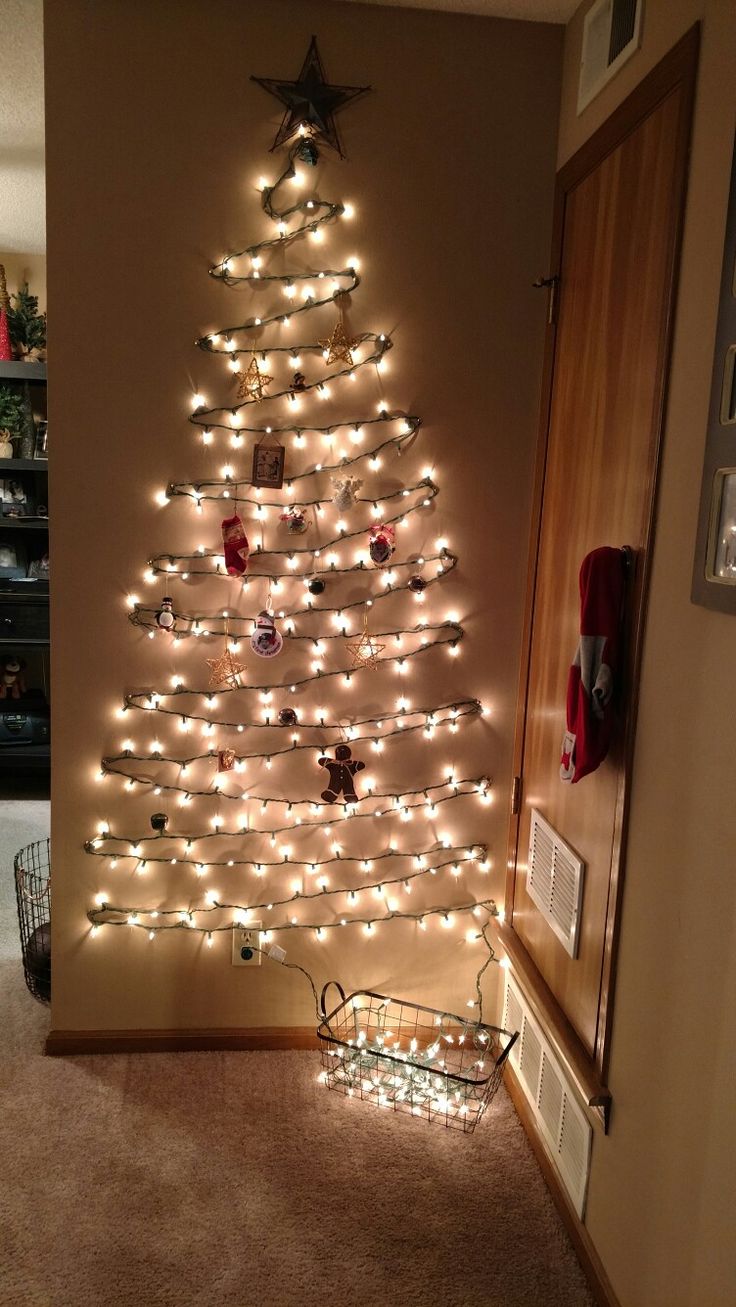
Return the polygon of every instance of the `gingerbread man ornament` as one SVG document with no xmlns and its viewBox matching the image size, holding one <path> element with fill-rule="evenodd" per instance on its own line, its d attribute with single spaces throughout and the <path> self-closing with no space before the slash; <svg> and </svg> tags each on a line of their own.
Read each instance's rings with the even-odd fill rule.
<svg viewBox="0 0 736 1307">
<path fill-rule="evenodd" d="M 342 744 L 335 747 L 335 760 L 323 755 L 318 760 L 319 764 L 328 770 L 330 780 L 328 788 L 323 791 L 321 797 L 325 803 L 334 804 L 341 793 L 346 803 L 356 801 L 357 797 L 354 786 L 354 775 L 366 766 L 363 762 L 352 758 L 350 746 Z"/>
</svg>

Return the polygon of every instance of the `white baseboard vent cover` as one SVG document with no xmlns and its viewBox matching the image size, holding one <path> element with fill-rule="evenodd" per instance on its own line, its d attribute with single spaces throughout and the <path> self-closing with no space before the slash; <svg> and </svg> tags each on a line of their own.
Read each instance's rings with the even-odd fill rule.
<svg viewBox="0 0 736 1307">
<path fill-rule="evenodd" d="M 535 1122 L 555 1163 L 578 1216 L 582 1221 L 584 1215 L 592 1144 L 592 1128 L 540 1026 L 532 1014 L 521 991 L 507 972 L 503 1022 L 504 1030 L 519 1031 L 519 1038 L 512 1048 L 509 1059 L 534 1115 Z"/>
<path fill-rule="evenodd" d="M 584 863 L 574 851 L 536 809 L 532 808 L 526 883 L 526 891 L 570 956 L 576 957 L 582 902 Z"/>
</svg>

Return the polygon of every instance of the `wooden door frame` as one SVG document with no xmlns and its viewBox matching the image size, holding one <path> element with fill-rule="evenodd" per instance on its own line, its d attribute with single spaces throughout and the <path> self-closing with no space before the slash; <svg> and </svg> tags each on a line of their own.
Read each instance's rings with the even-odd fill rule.
<svg viewBox="0 0 736 1307">
<path fill-rule="evenodd" d="M 623 692 L 627 706 L 624 725 L 623 759 L 616 800 L 611 874 L 608 897 L 595 1050 L 592 1059 L 560 1008 L 513 927 L 512 921 L 522 794 L 510 816 L 505 895 L 511 919 L 500 931 L 501 940 L 547 1026 L 551 1023 L 553 1041 L 588 1104 L 602 1108 L 602 1116 L 607 1120 L 607 1095 L 603 1093 L 610 1055 L 614 988 L 624 875 L 626 841 L 642 649 L 655 522 L 662 435 L 664 427 L 687 183 L 692 116 L 699 54 L 700 24 L 696 23 L 562 168 L 556 178 L 549 277 L 560 277 L 566 204 L 569 193 L 614 150 L 679 86 L 681 91 L 677 131 L 677 179 L 681 196 L 675 227 L 666 304 L 660 328 L 657 397 L 652 429 L 654 456 L 651 503 L 645 541 L 631 581 L 634 620 L 628 634 L 629 676 Z M 556 325 L 554 321 L 547 327 L 541 389 L 539 430 L 532 505 L 532 514 L 513 757 L 513 776 L 523 778 L 525 725 L 529 694 L 534 602 L 538 569 L 556 344 Z"/>
</svg>

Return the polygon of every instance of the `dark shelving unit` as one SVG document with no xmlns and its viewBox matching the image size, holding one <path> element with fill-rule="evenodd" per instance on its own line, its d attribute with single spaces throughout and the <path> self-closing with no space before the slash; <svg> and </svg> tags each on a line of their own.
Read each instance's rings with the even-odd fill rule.
<svg viewBox="0 0 736 1307">
<path fill-rule="evenodd" d="M 0 574 L 0 660 L 15 652 L 28 664 L 25 674 L 30 688 L 20 699 L 0 698 L 0 796 L 4 779 L 16 770 L 41 775 L 49 772 L 50 748 L 48 740 L 49 660 L 49 582 L 44 579 L 23 579 Z M 0 519 L 0 542 L 25 553 L 27 563 L 48 550 L 48 516 L 11 517 L 1 514 Z M 48 505 L 48 458 L 8 458 L 0 460 L 0 479 L 20 479 L 33 493 L 33 505 Z M 0 362 L 0 382 L 30 384 L 34 417 L 45 416 L 45 396 L 46 366 L 44 362 Z M 24 738 L 29 734 L 46 736 L 42 742 Z"/>
</svg>

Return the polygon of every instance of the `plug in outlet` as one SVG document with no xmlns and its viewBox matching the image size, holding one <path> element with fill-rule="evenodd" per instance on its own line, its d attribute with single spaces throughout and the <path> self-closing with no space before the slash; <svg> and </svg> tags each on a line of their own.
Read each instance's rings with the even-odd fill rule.
<svg viewBox="0 0 736 1307">
<path fill-rule="evenodd" d="M 232 930 L 232 965 L 237 966 L 261 966 L 260 935 L 262 924 L 259 920 L 244 926 L 235 926 Z"/>
</svg>

